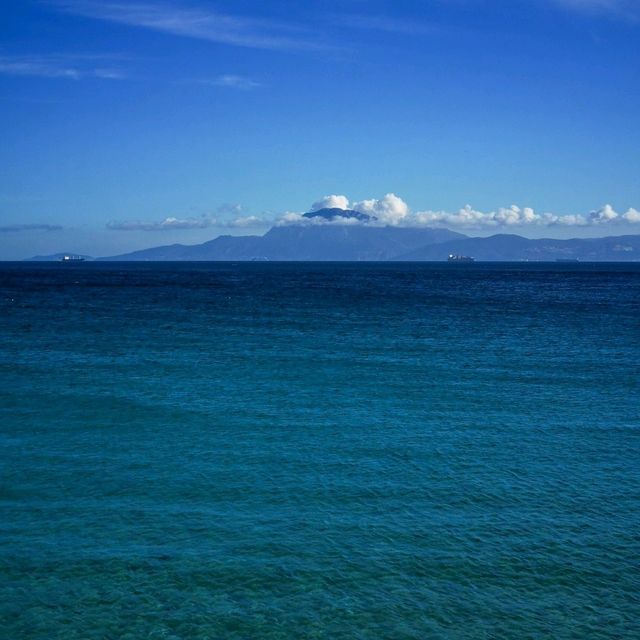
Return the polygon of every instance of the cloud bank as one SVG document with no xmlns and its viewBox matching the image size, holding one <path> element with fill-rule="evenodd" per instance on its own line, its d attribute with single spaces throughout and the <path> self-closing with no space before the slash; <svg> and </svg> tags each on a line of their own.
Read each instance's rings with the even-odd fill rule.
<svg viewBox="0 0 640 640">
<path fill-rule="evenodd" d="M 485 229 L 494 230 L 533 227 L 543 228 L 564 227 L 596 227 L 628 225 L 640 225 L 640 211 L 631 207 L 624 213 L 618 212 L 609 204 L 585 214 L 560 215 L 552 213 L 537 213 L 533 208 L 514 205 L 484 212 L 467 205 L 455 211 L 433 210 L 420 210 L 413 212 L 402 198 L 393 193 L 389 193 L 379 199 L 374 198 L 351 202 L 346 195 L 328 195 L 314 202 L 308 210 L 312 212 L 328 208 L 357 211 L 371 217 L 363 220 L 353 217 L 336 216 L 330 219 L 323 217 L 307 217 L 301 212 L 288 212 L 276 217 L 242 215 L 242 206 L 235 204 L 220 205 L 217 210 L 217 215 L 205 214 L 198 216 L 180 217 L 170 216 L 158 221 L 129 220 L 108 222 L 105 228 L 115 231 L 162 231 L 218 228 L 239 229 L 294 225 L 303 226 L 320 226 L 324 225 L 381 227 L 388 226 L 411 228 L 448 228 L 472 231 Z M 43 229 L 49 225 L 31 225 L 33 229 Z M 0 231 L 9 229 L 0 227 Z"/>
<path fill-rule="evenodd" d="M 640 224 L 640 211 L 630 207 L 625 213 L 619 213 L 609 204 L 587 214 L 560 215 L 552 213 L 537 213 L 533 208 L 514 205 L 499 208 L 493 211 L 484 212 L 467 205 L 456 211 L 421 210 L 412 212 L 406 202 L 392 192 L 379 199 L 369 199 L 350 203 L 348 197 L 343 195 L 329 195 L 313 203 L 310 210 L 315 211 L 324 208 L 350 209 L 371 215 L 373 219 L 362 221 L 353 218 L 335 217 L 329 220 L 319 217 L 306 218 L 302 213 L 288 212 L 284 214 L 275 222 L 279 225 L 351 225 L 460 228 L 469 230 L 476 229 L 520 227 L 534 226 L 541 227 L 587 227 L 623 224 Z"/>
</svg>

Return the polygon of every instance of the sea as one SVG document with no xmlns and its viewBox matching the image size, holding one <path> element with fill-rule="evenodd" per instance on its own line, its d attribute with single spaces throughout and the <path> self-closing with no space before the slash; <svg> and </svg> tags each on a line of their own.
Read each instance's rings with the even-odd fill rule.
<svg viewBox="0 0 640 640">
<path fill-rule="evenodd" d="M 640 264 L 444 263 L 84 263 L 0 263 L 0 636 L 9 640 L 215 640 L 640 639 Z"/>
</svg>

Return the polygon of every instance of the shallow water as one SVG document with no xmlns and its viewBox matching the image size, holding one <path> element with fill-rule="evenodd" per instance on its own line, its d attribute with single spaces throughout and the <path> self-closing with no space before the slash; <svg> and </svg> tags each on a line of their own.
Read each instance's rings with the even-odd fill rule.
<svg viewBox="0 0 640 640">
<path fill-rule="evenodd" d="M 0 268 L 0 623 L 10 639 L 172 638 L 176 639 L 639 638 L 640 627 L 640 265 L 428 264 L 4 264 Z"/>
</svg>

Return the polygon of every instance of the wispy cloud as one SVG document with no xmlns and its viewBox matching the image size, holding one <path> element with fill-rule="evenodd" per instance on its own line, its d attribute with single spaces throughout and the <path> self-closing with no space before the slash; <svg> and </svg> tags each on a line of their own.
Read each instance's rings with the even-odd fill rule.
<svg viewBox="0 0 640 640">
<path fill-rule="evenodd" d="M 211 79 L 200 79 L 192 81 L 197 84 L 234 89 L 244 91 L 248 91 L 262 87 L 263 84 L 249 77 L 238 75 L 228 74 L 224 74 Z"/>
<path fill-rule="evenodd" d="M 171 217 L 167 217 L 160 221 L 142 221 L 138 220 L 132 221 L 109 221 L 106 226 L 108 230 L 127 231 L 164 231 L 171 230 L 204 229 L 216 226 L 217 220 L 213 217 L 204 215 L 199 217 L 187 217 L 183 218 Z"/>
<path fill-rule="evenodd" d="M 568 9 L 584 13 L 601 14 L 607 14 L 611 16 L 635 21 L 640 20 L 640 2 L 637 0 L 550 0 L 554 3 Z"/>
<path fill-rule="evenodd" d="M 127 75 L 120 69 L 101 66 L 95 66 L 95 59 L 82 57 L 52 55 L 50 56 L 0 56 L 0 75 L 25 76 L 78 80 L 85 78 L 94 78 L 112 80 L 124 79 Z M 94 64 L 90 63 L 93 59 Z"/>
<path fill-rule="evenodd" d="M 140 2 L 81 0 L 51 0 L 52 4 L 60 10 L 75 15 L 158 31 L 175 35 L 242 47 L 279 50 L 308 50 L 324 48 L 316 42 L 312 42 L 308 30 L 273 21 L 226 14 L 195 6 L 189 7 L 170 2 Z"/>
<path fill-rule="evenodd" d="M 270 226 L 271 222 L 261 217 L 255 216 L 242 216 L 234 219 L 223 224 L 223 226 L 230 228 L 245 228 L 249 227 L 254 228 L 268 226 Z"/>
<path fill-rule="evenodd" d="M 48 232 L 55 231 L 59 231 L 63 229 L 63 227 L 59 225 L 43 224 L 16 224 L 12 225 L 0 226 L 0 233 L 9 233 L 31 231 L 43 231 Z"/>
<path fill-rule="evenodd" d="M 267 220 L 254 216 L 240 216 L 241 208 L 237 205 L 223 205 L 217 209 L 219 213 L 234 214 L 236 217 L 221 219 L 209 214 L 204 214 L 200 216 L 180 217 L 167 217 L 159 221 L 111 221 L 106 224 L 107 229 L 117 231 L 160 231 L 206 229 L 211 228 L 252 228 L 269 225 Z"/>
</svg>

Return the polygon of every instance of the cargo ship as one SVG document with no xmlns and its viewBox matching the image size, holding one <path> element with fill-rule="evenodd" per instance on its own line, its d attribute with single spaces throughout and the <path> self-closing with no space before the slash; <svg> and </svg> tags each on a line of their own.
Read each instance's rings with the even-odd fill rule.
<svg viewBox="0 0 640 640">
<path fill-rule="evenodd" d="M 472 263 L 476 260 L 473 257 L 454 254 L 449 254 L 448 258 L 448 262 L 468 263 Z"/>
<path fill-rule="evenodd" d="M 74 262 L 82 262 L 86 259 L 85 258 L 81 256 L 67 255 L 63 255 L 60 259 L 60 261 L 64 263 Z"/>
</svg>

